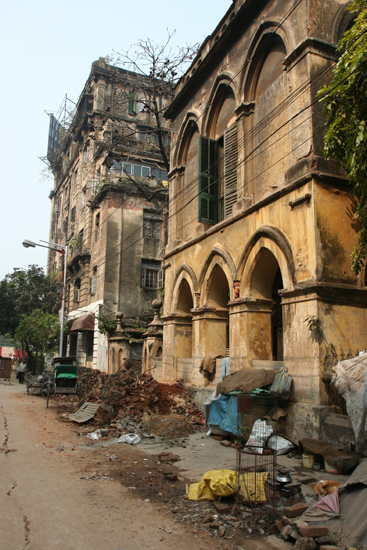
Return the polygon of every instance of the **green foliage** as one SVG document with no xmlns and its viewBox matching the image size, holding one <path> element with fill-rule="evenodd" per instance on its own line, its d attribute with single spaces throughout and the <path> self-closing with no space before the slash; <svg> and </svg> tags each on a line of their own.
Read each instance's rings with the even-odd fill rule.
<svg viewBox="0 0 367 550">
<path fill-rule="evenodd" d="M 318 316 L 314 315 L 312 316 L 307 316 L 304 321 L 307 325 L 308 329 L 312 332 L 316 330 L 319 326 L 319 320 Z"/>
<path fill-rule="evenodd" d="M 60 307 L 61 299 L 62 285 L 56 282 L 53 276 L 46 276 L 42 268 L 32 265 L 26 270 L 20 270 L 14 269 L 13 273 L 7 275 L 0 283 L 0 334 L 7 334 L 13 336 L 19 324 L 22 315 L 30 315 L 34 309 L 39 309 L 48 313 L 56 313 Z"/>
<path fill-rule="evenodd" d="M 53 352 L 57 350 L 59 339 L 60 327 L 58 315 L 47 313 L 40 309 L 35 309 L 30 315 L 22 314 L 14 335 L 16 342 L 26 349 L 30 364 L 34 363 L 34 355 L 41 357 L 41 363 L 43 364 L 47 352 Z M 67 332 L 67 326 L 63 328 Z"/>
<path fill-rule="evenodd" d="M 114 313 L 107 313 L 105 314 L 101 312 L 100 311 L 98 318 L 98 323 L 99 331 L 103 334 L 105 334 L 109 336 L 113 334 L 116 330 L 117 326 L 117 321 Z"/>
<path fill-rule="evenodd" d="M 358 245 L 351 254 L 351 261 L 353 269 L 356 274 L 363 268 L 367 253 L 367 107 L 367 5 L 365 0 L 355 0 L 348 8 L 355 13 L 356 17 L 353 27 L 346 32 L 339 45 L 338 49 L 340 57 L 335 69 L 332 82 L 319 92 L 321 99 L 326 105 L 326 114 L 328 118 L 327 129 L 325 136 L 325 155 L 327 159 L 336 158 L 347 171 L 351 185 L 351 193 L 357 198 L 357 206 L 355 218 L 360 228 L 357 234 Z"/>
</svg>

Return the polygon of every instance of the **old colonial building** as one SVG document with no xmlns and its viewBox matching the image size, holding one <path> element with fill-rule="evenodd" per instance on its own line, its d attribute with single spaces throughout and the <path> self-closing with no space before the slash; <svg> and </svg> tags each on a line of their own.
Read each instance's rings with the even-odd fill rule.
<svg viewBox="0 0 367 550">
<path fill-rule="evenodd" d="M 143 319 L 153 319 L 152 302 L 162 284 L 161 262 L 165 233 L 165 205 L 167 201 L 167 167 L 163 162 L 157 143 L 158 138 L 156 122 L 149 107 L 152 99 L 163 107 L 168 100 L 168 90 L 153 99 L 149 78 L 109 65 L 101 59 L 94 63 L 69 125 L 65 128 L 56 117 L 52 117 L 48 157 L 54 176 L 54 188 L 50 195 L 51 201 L 50 241 L 68 246 L 68 264 L 66 308 L 70 332 L 65 353 L 78 356 L 79 364 L 104 370 L 116 369 L 123 359 L 131 359 L 125 350 L 108 366 L 108 337 L 106 331 L 99 331 L 99 321 L 104 315 L 105 327 L 121 311 L 131 327 L 140 326 Z M 48 272 L 55 272 L 59 269 L 60 255 L 50 250 Z M 128 354 L 141 355 L 141 344 L 135 342 L 130 345 Z M 168 134 L 164 129 L 161 136 L 169 148 Z"/>
<path fill-rule="evenodd" d="M 176 88 L 176 96 L 166 115 L 172 122 L 169 234 L 165 257 L 165 278 L 163 358 L 155 376 L 168 382 L 180 377 L 199 388 L 205 385 L 199 369 L 203 357 L 210 353 L 228 357 L 231 373 L 245 366 L 284 365 L 294 380 L 294 393 L 288 411 L 289 434 L 320 436 L 320 413 L 328 403 L 327 384 L 323 381 L 324 359 L 331 344 L 339 355 L 366 348 L 367 294 L 364 275 L 356 277 L 351 269 L 349 256 L 356 242 L 352 206 L 344 173 L 336 164 L 323 159 L 323 107 L 316 98 L 317 91 L 331 78 L 336 56 L 336 45 L 353 18 L 344 1 L 292 0 L 234 0 L 227 13 L 201 47 L 195 60 Z M 221 374 L 218 360 L 215 382 Z"/>
</svg>

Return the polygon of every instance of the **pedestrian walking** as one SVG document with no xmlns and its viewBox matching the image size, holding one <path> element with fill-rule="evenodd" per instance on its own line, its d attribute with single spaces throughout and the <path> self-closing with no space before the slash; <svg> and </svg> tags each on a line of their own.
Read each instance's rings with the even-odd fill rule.
<svg viewBox="0 0 367 550">
<path fill-rule="evenodd" d="M 19 383 L 23 384 L 24 383 L 24 379 L 27 368 L 27 365 L 23 359 L 19 365 L 18 370 L 18 375 Z"/>
</svg>

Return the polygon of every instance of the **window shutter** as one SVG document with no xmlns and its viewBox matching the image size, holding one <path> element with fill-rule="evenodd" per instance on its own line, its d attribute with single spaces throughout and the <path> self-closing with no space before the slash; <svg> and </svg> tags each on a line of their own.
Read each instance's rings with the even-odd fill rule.
<svg viewBox="0 0 367 550">
<path fill-rule="evenodd" d="M 89 292 L 92 296 L 93 295 L 96 293 L 97 272 L 97 268 L 94 268 L 93 271 L 93 275 L 90 277 L 89 282 Z"/>
<path fill-rule="evenodd" d="M 224 217 L 227 218 L 233 213 L 233 206 L 237 201 L 237 175 L 238 153 L 238 138 L 237 125 L 233 125 L 224 135 Z"/>
<path fill-rule="evenodd" d="M 199 220 L 204 223 L 215 224 L 218 220 L 218 145 L 216 141 L 204 137 L 200 137 L 199 144 L 199 203 L 198 207 L 199 213 Z"/>
<path fill-rule="evenodd" d="M 145 287 L 146 272 L 146 268 L 144 267 L 142 267 L 141 272 L 141 286 L 142 288 Z"/>
<path fill-rule="evenodd" d="M 135 92 L 129 92 L 128 95 L 128 114 L 132 114 L 130 115 L 136 114 L 136 96 Z"/>
</svg>

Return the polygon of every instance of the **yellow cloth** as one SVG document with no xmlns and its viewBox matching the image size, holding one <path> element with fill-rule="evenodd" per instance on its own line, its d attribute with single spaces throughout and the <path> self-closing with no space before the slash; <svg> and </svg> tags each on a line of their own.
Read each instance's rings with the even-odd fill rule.
<svg viewBox="0 0 367 550">
<path fill-rule="evenodd" d="M 196 501 L 207 500 L 213 501 L 225 497 L 233 495 L 238 487 L 241 498 L 247 501 L 266 502 L 265 487 L 265 482 L 268 476 L 268 472 L 251 473 L 240 474 L 238 484 L 237 477 L 237 472 L 232 470 L 224 469 L 206 472 L 198 483 L 188 484 L 186 488 L 187 499 Z"/>
<path fill-rule="evenodd" d="M 267 500 L 265 492 L 265 483 L 269 475 L 269 472 L 249 472 L 247 473 L 239 474 L 239 494 L 241 498 L 245 501 L 260 503 L 264 503 Z"/>
</svg>

